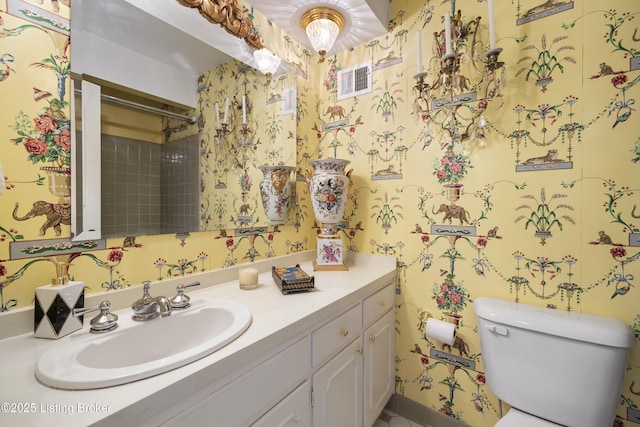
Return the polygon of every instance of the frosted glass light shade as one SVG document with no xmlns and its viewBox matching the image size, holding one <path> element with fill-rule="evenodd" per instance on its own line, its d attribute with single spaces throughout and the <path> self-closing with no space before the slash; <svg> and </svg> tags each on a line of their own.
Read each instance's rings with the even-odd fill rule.
<svg viewBox="0 0 640 427">
<path fill-rule="evenodd" d="M 339 33 L 339 28 L 337 24 L 329 19 L 318 19 L 308 24 L 305 30 L 308 37 L 315 51 L 320 53 L 324 52 L 325 53 L 331 49 Z"/>
<path fill-rule="evenodd" d="M 310 9 L 301 17 L 301 23 L 313 48 L 319 54 L 321 63 L 326 53 L 332 48 L 338 36 L 344 25 L 344 19 L 340 12 L 330 8 L 324 7 Z"/>
<path fill-rule="evenodd" d="M 259 70 L 265 75 L 269 76 L 276 72 L 282 59 L 267 49 L 263 48 L 258 50 L 254 51 L 253 55 Z"/>
</svg>

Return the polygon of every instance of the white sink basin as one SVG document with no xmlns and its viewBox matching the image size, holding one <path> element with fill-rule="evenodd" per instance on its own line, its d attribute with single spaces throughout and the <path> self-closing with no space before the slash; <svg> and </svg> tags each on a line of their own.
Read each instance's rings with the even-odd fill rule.
<svg viewBox="0 0 640 427">
<path fill-rule="evenodd" d="M 183 366 L 208 355 L 225 346 L 243 333 L 251 323 L 251 312 L 243 305 L 232 300 L 215 299 L 217 300 L 192 302 L 192 306 L 184 310 L 174 310 L 171 316 L 140 322 L 131 320 L 131 310 L 119 312 L 118 329 L 100 335 L 90 334 L 88 328 L 63 338 L 43 353 L 37 364 L 35 374 L 38 380 L 47 386 L 63 389 L 93 389 L 118 385 L 150 377 Z"/>
</svg>

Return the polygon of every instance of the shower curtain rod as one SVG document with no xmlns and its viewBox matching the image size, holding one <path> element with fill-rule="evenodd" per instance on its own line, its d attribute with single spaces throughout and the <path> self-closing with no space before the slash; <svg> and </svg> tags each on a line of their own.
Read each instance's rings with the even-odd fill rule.
<svg viewBox="0 0 640 427">
<path fill-rule="evenodd" d="M 190 124 L 196 123 L 196 118 L 187 116 L 172 112 L 149 106 L 131 101 L 126 100 L 109 95 L 101 94 L 101 99 L 108 102 L 114 103 L 149 112 L 168 117 L 182 120 L 186 121 Z M 80 94 L 82 93 L 81 89 L 75 89 L 75 93 Z"/>
</svg>

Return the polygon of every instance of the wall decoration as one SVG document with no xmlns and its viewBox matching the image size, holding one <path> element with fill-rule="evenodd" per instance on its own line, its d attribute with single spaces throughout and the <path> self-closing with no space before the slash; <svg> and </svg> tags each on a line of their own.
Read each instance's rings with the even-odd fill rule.
<svg viewBox="0 0 640 427">
<path fill-rule="evenodd" d="M 106 242 L 104 239 L 87 241 L 73 242 L 68 239 L 58 239 L 36 240 L 29 241 L 25 240 L 17 241 L 17 236 L 13 236 L 14 240 L 10 244 L 11 259 L 17 260 L 18 259 L 30 258 L 38 256 L 49 256 L 62 255 L 93 250 L 102 250 L 106 248 Z"/>
<path fill-rule="evenodd" d="M 371 218 L 375 218 L 376 223 L 380 223 L 383 230 L 385 230 L 386 235 L 393 225 L 398 223 L 398 218 L 404 219 L 402 212 L 402 206 L 397 203 L 399 197 L 392 196 L 390 199 L 388 193 L 385 192 L 384 197 L 377 197 L 373 200 L 378 203 L 372 205 L 373 213 L 371 214 Z"/>
<path fill-rule="evenodd" d="M 524 220 L 525 230 L 531 226 L 535 232 L 535 236 L 539 238 L 541 245 L 545 245 L 547 239 L 552 238 L 552 229 L 557 228 L 562 232 L 564 221 L 575 224 L 575 220 L 567 214 L 561 212 L 574 211 L 573 207 L 564 203 L 558 203 L 558 199 L 567 198 L 567 194 L 555 193 L 547 200 L 546 190 L 543 186 L 540 191 L 539 199 L 532 194 L 521 196 L 521 198 L 532 200 L 533 205 L 526 204 L 516 207 L 517 211 L 525 210 L 530 213 L 527 215 L 519 215 L 515 220 L 516 223 Z"/>
<path fill-rule="evenodd" d="M 532 7 L 527 2 L 527 8 L 523 8 L 521 4 L 523 0 L 518 0 L 518 18 L 516 22 L 517 25 L 521 25 L 559 13 L 573 9 L 574 5 L 574 1 L 547 0 Z M 536 0 L 536 2 L 540 2 L 542 0 Z"/>
<path fill-rule="evenodd" d="M 573 142 L 575 137 L 580 143 L 585 126 L 575 121 L 574 105 L 579 101 L 575 96 L 566 96 L 561 105 L 542 104 L 534 108 L 528 108 L 520 104 L 513 108 L 518 117 L 516 123 L 519 127 L 508 135 L 516 149 L 516 171 L 520 172 L 565 169 L 573 169 Z M 522 160 L 521 155 L 528 142 L 542 148 L 542 152 Z M 567 153 L 565 159 L 559 153 L 559 148 L 547 148 L 558 142 L 566 145 Z M 559 124 L 560 117 L 567 111 L 562 106 L 568 106 L 567 118 L 565 124 Z M 555 124 L 557 128 L 555 134 L 551 133 Z M 527 129 L 523 129 L 523 124 L 527 124 Z"/>
<path fill-rule="evenodd" d="M 523 51 L 533 50 L 536 55 L 527 55 L 518 60 L 518 64 L 526 64 L 529 68 L 523 67 L 517 71 L 516 76 L 517 77 L 526 71 L 524 80 L 529 81 L 529 77 L 534 77 L 536 86 L 540 86 L 542 93 L 548 91 L 547 86 L 553 82 L 553 73 L 564 73 L 565 64 L 568 63 L 576 64 L 576 59 L 568 55 L 567 50 L 573 51 L 576 47 L 563 43 L 569 36 L 559 36 L 552 39 L 550 43 L 547 43 L 547 35 L 542 35 L 539 46 L 533 45 L 528 45 L 522 48 Z"/>
</svg>

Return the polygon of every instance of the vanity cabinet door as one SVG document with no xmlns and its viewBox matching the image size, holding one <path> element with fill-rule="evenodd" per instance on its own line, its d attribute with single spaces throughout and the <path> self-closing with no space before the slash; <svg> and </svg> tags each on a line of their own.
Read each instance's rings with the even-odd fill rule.
<svg viewBox="0 0 640 427">
<path fill-rule="evenodd" d="M 391 309 L 379 320 L 365 330 L 364 334 L 364 426 L 371 426 L 375 421 L 389 400 L 395 389 L 394 355 L 395 355 L 395 312 Z"/>
<path fill-rule="evenodd" d="M 362 340 L 360 336 L 351 342 L 348 346 L 334 357 L 325 365 L 315 372 L 313 379 L 312 405 L 313 407 L 313 427 L 359 427 L 363 425 L 362 417 L 363 413 L 362 348 Z"/>
<path fill-rule="evenodd" d="M 307 427 L 311 426 L 310 395 L 310 386 L 308 381 L 306 381 L 286 397 L 277 405 L 251 426 L 253 427 Z"/>
</svg>

